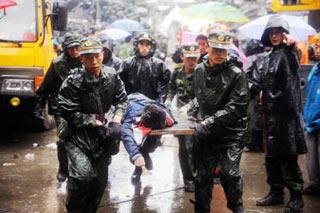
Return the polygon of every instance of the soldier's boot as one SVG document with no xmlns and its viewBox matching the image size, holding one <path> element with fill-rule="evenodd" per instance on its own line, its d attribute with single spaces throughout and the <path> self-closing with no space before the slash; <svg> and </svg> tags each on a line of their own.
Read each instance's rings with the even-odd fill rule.
<svg viewBox="0 0 320 213">
<path fill-rule="evenodd" d="M 270 206 L 275 205 L 284 204 L 283 194 L 284 196 L 284 194 L 282 189 L 271 189 L 268 195 L 265 197 L 256 201 L 256 206 Z"/>
<path fill-rule="evenodd" d="M 301 192 L 296 192 L 290 191 L 290 199 L 286 206 L 285 211 L 285 213 L 297 212 L 301 211 L 299 210 L 304 207 L 304 201 Z"/>
<path fill-rule="evenodd" d="M 146 169 L 151 170 L 153 169 L 153 163 L 151 158 L 149 154 L 150 153 L 142 153 L 143 156 L 145 161 L 145 165 Z"/>
<path fill-rule="evenodd" d="M 131 177 L 131 181 L 134 185 L 135 184 L 140 182 L 140 178 L 142 173 L 142 168 L 140 167 L 135 167 L 135 169 Z"/>
<path fill-rule="evenodd" d="M 243 206 L 239 206 L 237 207 L 232 209 L 233 213 L 246 213 L 246 212 Z"/>
</svg>

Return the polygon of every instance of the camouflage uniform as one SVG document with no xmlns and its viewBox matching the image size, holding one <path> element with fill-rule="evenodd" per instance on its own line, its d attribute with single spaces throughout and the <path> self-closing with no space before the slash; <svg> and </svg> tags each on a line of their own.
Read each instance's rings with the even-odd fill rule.
<svg viewBox="0 0 320 213">
<path fill-rule="evenodd" d="M 36 104 L 34 114 L 36 119 L 42 116 L 43 108 L 44 110 L 47 100 L 49 103 L 49 114 L 53 114 L 54 116 L 56 126 L 59 127 L 63 121 L 63 120 L 58 109 L 58 105 L 56 99 L 61 85 L 63 81 L 67 78 L 71 71 L 73 69 L 81 67 L 82 65 L 79 58 L 73 58 L 69 56 L 66 50 L 69 48 L 80 45 L 80 37 L 76 35 L 67 34 L 64 40 L 63 45 L 64 49 L 64 53 L 52 61 L 52 63 L 41 85 L 36 93 Z M 60 138 L 57 142 L 57 153 L 59 165 L 59 170 L 58 175 L 61 174 L 64 176 L 68 173 L 67 168 L 67 159 L 64 146 L 63 145 L 64 140 Z"/>
<path fill-rule="evenodd" d="M 127 96 L 123 84 L 115 70 L 110 67 L 102 66 L 100 76 L 97 78 L 86 71 L 84 67 L 80 68 L 66 79 L 62 85 L 57 99 L 62 116 L 68 123 L 68 131 L 72 132 L 70 138 L 66 143 L 66 149 L 69 163 L 68 167 L 69 171 L 69 176 L 67 184 L 67 192 L 66 205 L 68 212 L 96 212 L 100 202 L 107 183 L 108 175 L 108 158 L 110 158 L 110 145 L 112 142 L 108 137 L 106 141 L 100 137 L 99 131 L 101 127 L 96 125 L 96 120 L 100 120 L 101 122 L 105 122 L 104 117 L 109 110 L 111 105 L 115 106 L 115 115 L 122 117 L 127 104 Z M 91 38 L 82 41 L 80 54 L 101 53 L 103 48 L 99 42 Z M 96 52 L 85 52 L 90 50 Z"/>
<path fill-rule="evenodd" d="M 187 74 L 184 69 L 183 63 L 182 66 L 175 69 L 172 75 L 170 80 L 167 98 L 171 102 L 175 95 L 177 96 L 177 107 L 180 108 L 184 106 L 194 99 L 193 84 L 193 72 Z M 193 173 L 194 169 L 193 147 L 194 141 L 194 137 L 189 135 L 182 135 L 178 136 L 179 144 L 179 158 L 181 170 L 183 175 L 183 179 L 187 190 L 188 185 L 191 184 L 193 185 L 194 177 Z M 195 45 L 185 45 L 182 52 L 184 57 L 195 58 L 199 57 L 199 48 Z M 192 192 L 193 190 L 188 189 Z"/>
<path fill-rule="evenodd" d="M 208 62 L 204 62 L 198 65 L 194 73 L 194 90 L 199 106 L 198 119 L 203 122 L 195 124 L 197 140 L 195 147 L 196 168 L 197 172 L 195 182 L 195 212 L 210 212 L 210 205 L 212 197 L 213 177 L 213 172 L 220 161 L 221 167 L 221 181 L 227 200 L 227 207 L 236 212 L 243 212 L 242 189 L 242 180 L 240 172 L 240 163 L 243 147 L 247 141 L 248 137 L 248 119 L 247 110 L 249 97 L 248 84 L 245 75 L 231 61 L 226 61 L 221 64 L 210 66 Z M 212 42 L 209 34 L 209 44 L 211 48 L 224 48 L 224 44 L 220 47 L 220 41 L 227 43 L 230 37 L 222 33 L 212 33 Z M 201 133 L 199 125 L 206 131 Z M 217 41 L 218 45 L 214 45 Z"/>
</svg>

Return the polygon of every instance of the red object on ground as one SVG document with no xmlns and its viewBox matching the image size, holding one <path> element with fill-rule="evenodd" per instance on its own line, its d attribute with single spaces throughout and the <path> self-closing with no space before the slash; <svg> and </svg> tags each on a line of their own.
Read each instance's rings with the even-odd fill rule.
<svg viewBox="0 0 320 213">
<path fill-rule="evenodd" d="M 0 9 L 3 9 L 4 11 L 4 15 L 6 15 L 6 8 L 8 7 L 15 6 L 18 4 L 13 0 L 0 0 Z"/>
</svg>

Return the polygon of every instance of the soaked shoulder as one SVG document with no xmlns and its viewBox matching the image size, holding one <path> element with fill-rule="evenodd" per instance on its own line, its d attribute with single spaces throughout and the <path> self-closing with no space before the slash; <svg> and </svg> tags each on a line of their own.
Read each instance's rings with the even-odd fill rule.
<svg viewBox="0 0 320 213">
<path fill-rule="evenodd" d="M 80 88 L 81 85 L 84 78 L 85 71 L 83 67 L 79 68 L 77 68 L 73 69 L 69 76 L 68 76 L 66 80 L 67 84 L 72 85 L 73 85 L 78 88 Z"/>
</svg>

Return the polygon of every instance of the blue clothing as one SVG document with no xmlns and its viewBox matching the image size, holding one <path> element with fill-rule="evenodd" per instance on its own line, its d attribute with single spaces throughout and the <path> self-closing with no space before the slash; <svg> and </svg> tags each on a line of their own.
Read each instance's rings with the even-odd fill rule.
<svg viewBox="0 0 320 213">
<path fill-rule="evenodd" d="M 307 96 L 307 100 L 305 105 L 304 112 L 305 130 L 309 133 L 320 129 L 320 62 L 318 62 L 318 63 L 314 65 L 309 74 L 308 79 Z"/>
<path fill-rule="evenodd" d="M 130 160 L 133 163 L 141 154 L 139 149 L 141 148 L 136 144 L 133 132 L 132 124 L 134 124 L 141 115 L 143 113 L 145 106 L 152 104 L 156 104 L 162 108 L 166 111 L 168 111 L 167 110 L 164 105 L 161 104 L 154 100 L 150 99 L 147 97 L 139 93 L 135 93 L 128 95 L 128 104 L 124 117 L 123 123 L 121 129 L 121 139 L 123 143 L 124 146 L 129 154 Z"/>
</svg>

